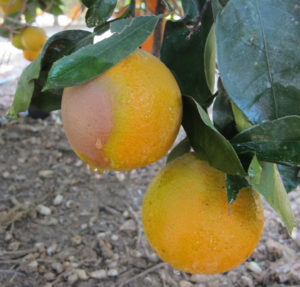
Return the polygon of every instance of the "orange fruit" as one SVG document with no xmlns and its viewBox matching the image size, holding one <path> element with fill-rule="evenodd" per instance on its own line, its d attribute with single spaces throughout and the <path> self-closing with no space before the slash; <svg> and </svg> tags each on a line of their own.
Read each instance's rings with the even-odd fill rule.
<svg viewBox="0 0 300 287">
<path fill-rule="evenodd" d="M 23 57 L 27 60 L 33 62 L 39 54 L 40 54 L 41 50 L 35 51 L 27 50 L 23 50 Z"/>
<path fill-rule="evenodd" d="M 37 51 L 39 51 L 43 46 L 47 39 L 46 33 L 45 33 L 44 29 L 43 29 L 39 27 L 35 27 L 31 26 L 24 29 L 21 35 L 22 44 L 26 50 Z"/>
<path fill-rule="evenodd" d="M 193 153 L 187 153 L 166 165 L 158 174 L 151 183 L 146 193 L 143 201 L 142 218 L 143 225 L 146 236 L 151 246 L 161 259 L 165 261 L 177 269 L 191 273 L 213 274 L 228 271 L 245 261 L 251 254 L 259 242 L 263 229 L 264 219 L 262 202 L 258 193 L 250 188 L 243 188 L 232 205 L 228 206 L 225 187 L 226 182 L 224 173 L 212 167 L 205 161 L 201 160 Z"/>
<path fill-rule="evenodd" d="M 129 5 L 127 5 L 122 8 L 116 13 L 114 13 L 114 17 L 117 18 L 123 15 L 125 12 L 129 7 Z M 135 16 L 140 16 L 144 14 L 142 9 L 136 8 L 135 11 Z"/>
<path fill-rule="evenodd" d="M 157 0 L 147 0 L 146 2 L 146 6 L 147 8 L 151 14 L 155 14 L 155 12 L 157 4 Z"/>
<path fill-rule="evenodd" d="M 141 45 L 141 49 L 142 49 L 150 53 L 152 53 L 153 49 L 154 37 L 154 32 L 151 33 L 151 34 L 143 44 Z M 161 33 L 160 42 L 162 42 L 163 36 L 163 35 L 166 21 L 167 20 L 163 19 L 162 25 L 162 29 Z"/>
<path fill-rule="evenodd" d="M 5 15 L 9 15 L 16 12 L 20 11 L 22 6 L 22 0 L 0 0 L 0 7 L 1 7 L 3 12 Z"/>
<path fill-rule="evenodd" d="M 150 53 L 154 52 L 153 51 L 154 35 L 154 31 L 141 46 L 142 49 Z M 146 2 L 147 11 L 146 14 L 155 14 L 157 2 L 157 0 L 151 0 Z M 160 43 L 162 42 L 164 31 L 166 20 L 164 19 L 162 19 L 162 29 L 160 39 Z"/>
<path fill-rule="evenodd" d="M 21 35 L 19 32 L 18 34 L 14 34 L 12 38 L 12 45 L 17 48 L 20 49 L 24 49 L 24 47 L 22 43 L 21 36 Z"/>
<path fill-rule="evenodd" d="M 79 5 L 75 5 L 72 9 L 71 13 L 70 14 L 70 18 L 73 20 L 77 18 L 80 13 L 82 9 L 81 8 Z"/>
<path fill-rule="evenodd" d="M 64 89 L 61 108 L 63 125 L 68 139 L 73 149 L 81 159 L 89 164 L 92 170 L 128 170 L 144 166 L 154 162 L 166 154 L 173 143 L 178 132 L 181 121 L 182 107 L 180 90 L 173 75 L 161 61 L 147 52 L 139 49 L 105 72 L 85 84 Z"/>
</svg>

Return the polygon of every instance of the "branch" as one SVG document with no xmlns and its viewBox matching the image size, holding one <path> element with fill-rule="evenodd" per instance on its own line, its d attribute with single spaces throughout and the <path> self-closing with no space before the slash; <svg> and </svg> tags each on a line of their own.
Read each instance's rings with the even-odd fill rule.
<svg viewBox="0 0 300 287">
<path fill-rule="evenodd" d="M 159 58 L 160 56 L 161 41 L 162 35 L 163 24 L 163 20 L 164 19 L 160 18 L 156 26 L 154 31 L 153 42 L 152 54 L 157 57 Z M 165 10 L 165 7 L 162 0 L 158 0 L 157 3 L 155 13 L 157 15 L 163 14 Z"/>
<path fill-rule="evenodd" d="M 196 22 L 190 31 L 189 35 L 187 37 L 188 41 L 190 39 L 192 35 L 196 32 L 201 25 L 202 23 L 202 19 L 208 7 L 208 5 L 210 1 L 211 0 L 206 0 L 201 10 L 200 11 L 196 20 Z"/>
</svg>

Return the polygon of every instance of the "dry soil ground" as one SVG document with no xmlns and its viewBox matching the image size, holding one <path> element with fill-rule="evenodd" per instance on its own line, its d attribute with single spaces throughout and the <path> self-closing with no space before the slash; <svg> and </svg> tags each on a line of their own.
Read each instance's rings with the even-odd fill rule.
<svg viewBox="0 0 300 287">
<path fill-rule="evenodd" d="M 229 272 L 217 275 L 192 275 L 177 271 L 158 259 L 146 242 L 141 225 L 141 202 L 147 186 L 155 174 L 164 164 L 164 160 L 144 168 L 126 173 L 109 172 L 101 175 L 90 172 L 85 164 L 74 155 L 67 142 L 62 127 L 59 113 L 55 112 L 46 121 L 34 120 L 24 117 L 17 122 L 7 123 L 0 127 L 0 286 L 28 287 L 43 286 L 52 287 L 75 286 L 79 287 L 116 286 L 138 287 L 173 286 L 185 287 L 196 286 L 300 286 L 300 232 L 299 225 L 294 231 L 292 237 L 288 235 L 279 218 L 265 203 L 265 226 L 264 233 L 259 245 L 251 257 L 244 264 Z M 0 116 L 4 116 L 11 101 L 16 84 L 16 78 L 27 63 L 17 51 L 10 47 L 8 43 L 0 40 L 1 52 L 8 48 L 10 56 L 8 60 L 4 56 L 0 68 L 0 79 L 7 79 L 6 83 L 0 85 Z M 298 223 L 300 222 L 300 192 L 296 191 L 289 195 Z"/>
</svg>

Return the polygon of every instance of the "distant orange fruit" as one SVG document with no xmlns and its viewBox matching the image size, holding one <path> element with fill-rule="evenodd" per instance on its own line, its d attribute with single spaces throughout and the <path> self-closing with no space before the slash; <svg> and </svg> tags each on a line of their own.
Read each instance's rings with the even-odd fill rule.
<svg viewBox="0 0 300 287">
<path fill-rule="evenodd" d="M 26 60 L 33 62 L 39 54 L 40 54 L 41 50 L 35 51 L 27 50 L 23 50 L 23 55 Z"/>
<path fill-rule="evenodd" d="M 142 212 L 142 220 L 145 233 L 150 244 L 159 257 L 177 269 L 187 272 L 208 274 L 225 272 L 244 262 L 251 254 L 259 242 L 263 229 L 264 219 L 262 202 L 258 193 L 250 188 L 243 188 L 230 208 L 227 201 L 225 173 L 213 168 L 205 161 L 201 160 L 193 153 L 188 153 L 167 164 L 158 174 L 151 183 L 144 197 Z"/>
<path fill-rule="evenodd" d="M 22 33 L 16 33 L 18 34 L 14 34 L 12 38 L 12 45 L 17 48 L 20 49 L 24 49 L 24 47 L 22 43 L 21 34 Z"/>
<path fill-rule="evenodd" d="M 20 11 L 22 6 L 22 0 L 0 0 L 0 7 L 2 11 L 5 15 L 9 15 L 16 12 Z"/>
<path fill-rule="evenodd" d="M 73 20 L 77 18 L 81 11 L 81 7 L 78 5 L 77 5 L 73 7 L 71 12 L 70 14 L 70 18 Z"/>
<path fill-rule="evenodd" d="M 73 149 L 80 158 L 89 164 L 92 170 L 128 170 L 144 166 L 154 162 L 165 155 L 174 142 L 180 126 L 182 112 L 181 93 L 174 76 L 160 60 L 148 53 L 139 49 L 96 78 L 82 85 L 71 87 L 64 89 L 61 108 L 63 125 L 68 139 Z"/>
<path fill-rule="evenodd" d="M 154 38 L 154 32 L 152 32 L 150 36 L 147 39 L 141 46 L 142 49 L 152 54 L 153 50 Z M 163 19 L 161 35 L 160 36 L 160 42 L 162 42 L 164 31 L 166 21 L 167 20 Z"/>
<path fill-rule="evenodd" d="M 21 37 L 22 43 L 24 47 L 26 50 L 37 51 L 41 50 L 41 49 L 46 41 L 47 39 L 46 33 L 45 32 L 43 28 L 30 26 L 26 28 L 22 31 Z"/>
</svg>

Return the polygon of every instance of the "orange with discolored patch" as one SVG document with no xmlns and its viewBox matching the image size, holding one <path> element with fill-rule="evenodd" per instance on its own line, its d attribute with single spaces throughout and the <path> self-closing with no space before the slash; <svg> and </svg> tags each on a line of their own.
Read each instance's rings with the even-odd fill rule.
<svg viewBox="0 0 300 287">
<path fill-rule="evenodd" d="M 262 202 L 258 193 L 250 188 L 245 188 L 239 193 L 235 202 L 229 207 L 227 202 L 225 173 L 213 168 L 206 162 L 199 159 L 192 153 L 188 153 L 171 162 L 162 169 L 151 183 L 144 197 L 142 212 L 142 220 L 145 233 L 150 244 L 159 257 L 177 269 L 187 272 L 208 274 L 225 272 L 244 262 L 251 254 L 258 244 L 263 230 L 264 218 Z"/>
<path fill-rule="evenodd" d="M 182 107 L 180 90 L 172 74 L 164 64 L 158 59 L 143 50 L 138 50 L 93 80 L 83 85 L 64 89 L 62 104 L 62 118 L 65 131 L 70 144 L 78 155 L 94 169 L 127 170 L 137 168 L 154 162 L 166 154 L 173 143 L 178 132 L 181 121 Z"/>
</svg>

